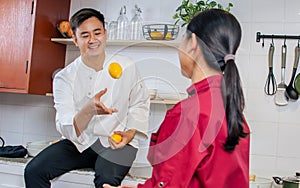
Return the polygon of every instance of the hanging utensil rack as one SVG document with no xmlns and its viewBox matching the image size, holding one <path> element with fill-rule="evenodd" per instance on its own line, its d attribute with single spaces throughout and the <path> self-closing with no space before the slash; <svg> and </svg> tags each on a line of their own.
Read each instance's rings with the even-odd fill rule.
<svg viewBox="0 0 300 188">
<path fill-rule="evenodd" d="M 267 34 L 261 34 L 261 32 L 257 32 L 256 35 L 256 42 L 260 42 L 261 39 L 295 39 L 300 40 L 300 35 L 283 35 Z"/>
</svg>

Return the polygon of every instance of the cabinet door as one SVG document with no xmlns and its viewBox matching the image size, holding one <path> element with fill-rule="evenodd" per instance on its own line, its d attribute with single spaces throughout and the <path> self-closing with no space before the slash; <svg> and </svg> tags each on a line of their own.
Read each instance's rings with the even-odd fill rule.
<svg viewBox="0 0 300 188">
<path fill-rule="evenodd" d="M 0 72 L 0 88 L 17 89 L 23 90 L 27 87 L 28 81 L 28 74 L 29 70 L 28 64 L 30 55 L 32 34 L 32 14 L 32 0 L 0 0 Z"/>
</svg>

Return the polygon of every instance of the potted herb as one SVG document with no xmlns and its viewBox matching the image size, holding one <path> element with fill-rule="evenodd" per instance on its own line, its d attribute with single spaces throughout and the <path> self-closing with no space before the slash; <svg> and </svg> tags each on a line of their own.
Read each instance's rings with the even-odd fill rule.
<svg viewBox="0 0 300 188">
<path fill-rule="evenodd" d="M 231 8 L 233 5 L 232 3 L 228 3 L 227 7 L 224 8 L 220 3 L 218 3 L 215 1 L 208 0 L 204 1 L 201 0 L 201 1 L 196 0 L 194 3 L 189 0 L 183 0 L 181 5 L 176 9 L 176 13 L 173 17 L 175 20 L 176 18 L 175 25 L 180 21 L 182 21 L 183 22 L 181 26 L 182 27 L 183 27 L 190 22 L 190 21 L 196 13 L 204 11 L 209 9 L 216 8 L 225 10 L 229 12 Z"/>
</svg>

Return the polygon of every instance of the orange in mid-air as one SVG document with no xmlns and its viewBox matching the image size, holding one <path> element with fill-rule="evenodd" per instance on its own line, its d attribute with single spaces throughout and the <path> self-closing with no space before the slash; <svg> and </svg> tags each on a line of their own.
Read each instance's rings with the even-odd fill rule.
<svg viewBox="0 0 300 188">
<path fill-rule="evenodd" d="M 110 64 L 108 70 L 109 70 L 109 74 L 110 74 L 112 78 L 117 79 L 121 77 L 122 73 L 122 68 L 120 64 L 116 62 L 114 62 Z"/>
<path fill-rule="evenodd" d="M 111 135 L 111 138 L 114 142 L 119 143 L 122 141 L 122 136 L 118 134 L 113 133 L 115 134 Z"/>
</svg>

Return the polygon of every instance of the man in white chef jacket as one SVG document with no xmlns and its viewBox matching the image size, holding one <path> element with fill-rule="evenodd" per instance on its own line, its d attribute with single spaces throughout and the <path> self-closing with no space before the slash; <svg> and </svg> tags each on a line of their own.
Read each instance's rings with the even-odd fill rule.
<svg viewBox="0 0 300 188">
<path fill-rule="evenodd" d="M 56 111 L 56 125 L 57 129 L 62 135 L 64 139 L 48 147 L 31 160 L 26 167 L 24 173 L 26 188 L 50 188 L 51 184 L 51 180 L 71 170 L 85 168 L 93 168 L 95 172 L 94 185 L 99 188 L 105 183 L 113 185 L 119 185 L 128 172 L 136 156 L 138 145 L 138 139 L 142 139 L 147 138 L 149 107 L 150 102 L 147 90 L 140 78 L 134 63 L 129 58 L 116 55 L 109 55 L 105 53 L 107 34 L 104 24 L 104 17 L 99 11 L 88 8 L 84 8 L 75 13 L 71 18 L 70 22 L 72 27 L 74 44 L 79 48 L 81 55 L 56 75 L 53 82 L 55 107 Z M 121 65 L 123 71 L 122 76 L 118 79 L 112 78 L 108 71 L 108 67 L 113 61 Z M 119 143 L 114 142 L 109 136 L 116 132 L 122 136 L 122 141 Z"/>
</svg>

